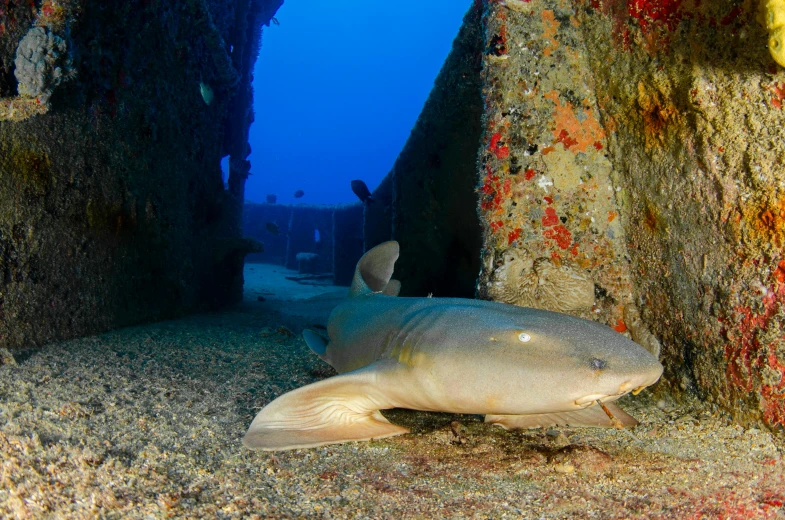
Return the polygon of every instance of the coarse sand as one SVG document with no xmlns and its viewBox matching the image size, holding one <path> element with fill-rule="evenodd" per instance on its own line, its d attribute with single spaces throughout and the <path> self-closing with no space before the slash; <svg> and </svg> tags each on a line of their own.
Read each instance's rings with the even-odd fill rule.
<svg viewBox="0 0 785 520">
<path fill-rule="evenodd" d="M 246 265 L 246 301 L 231 310 L 129 328 L 13 354 L 16 362 L 0 365 L 0 518 L 695 518 L 785 518 L 785 481 L 782 457 L 783 443 L 764 430 L 742 428 L 701 402 L 677 403 L 652 398 L 648 391 L 619 403 L 642 422 L 635 430 L 559 429 L 510 432 L 481 424 L 479 417 L 397 411 L 385 412 L 391 420 L 410 426 L 415 433 L 383 440 L 275 453 L 248 451 L 239 442 L 256 411 L 280 394 L 335 373 L 310 352 L 298 334 L 303 327 L 323 326 L 330 309 L 347 290 L 323 285 L 301 285 L 284 278 L 294 274 L 277 266 Z"/>
</svg>

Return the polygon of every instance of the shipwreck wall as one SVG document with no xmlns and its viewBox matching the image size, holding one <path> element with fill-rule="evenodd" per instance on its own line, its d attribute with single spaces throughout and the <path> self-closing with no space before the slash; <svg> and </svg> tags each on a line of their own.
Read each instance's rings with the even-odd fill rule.
<svg viewBox="0 0 785 520">
<path fill-rule="evenodd" d="M 602 108 L 604 126 L 612 135 L 609 148 L 623 187 L 624 216 L 640 299 L 645 301 L 653 332 L 663 339 L 669 381 L 679 389 L 693 389 L 734 412 L 742 420 L 761 419 L 771 427 L 785 427 L 785 262 L 785 131 L 782 104 L 785 94 L 785 70 L 774 62 L 767 48 L 768 34 L 758 20 L 759 2 L 722 0 L 707 2 L 686 1 L 680 2 L 642 2 L 635 10 L 614 2 L 581 5 L 583 33 L 593 52 L 589 63 L 595 74 L 598 100 Z"/>
<path fill-rule="evenodd" d="M 244 206 L 243 219 L 243 232 L 244 236 L 255 239 L 263 244 L 263 251 L 247 254 L 245 261 L 250 262 L 269 263 L 281 265 L 285 265 L 289 235 L 288 230 L 294 206 L 281 204 L 258 204 L 246 202 Z"/>
<path fill-rule="evenodd" d="M 350 286 L 357 262 L 364 252 L 363 219 L 363 205 L 358 203 L 337 206 L 333 214 L 333 234 L 334 240 L 333 259 L 334 285 Z"/>
<path fill-rule="evenodd" d="M 374 193 L 379 202 L 366 207 L 365 243 L 367 248 L 394 237 L 400 244 L 401 252 L 394 275 L 402 281 L 402 295 L 424 295 L 473 297 L 479 268 L 481 240 L 481 228 L 474 208 L 477 204 L 475 161 L 481 134 L 481 121 L 483 106 L 481 94 L 482 32 L 481 22 L 482 4 L 476 1 L 466 14 L 464 22 L 412 132 L 388 176 Z"/>
<path fill-rule="evenodd" d="M 115 2 L 46 0 L 0 3 L 0 347 L 23 347 L 226 304 L 241 298 L 243 256 L 256 245 L 240 237 L 242 189 L 248 170 L 247 128 L 251 121 L 251 71 L 257 55 L 260 30 L 282 2 L 249 0 Z M 221 178 L 220 159 L 230 154 L 230 190 L 225 190 Z"/>
<path fill-rule="evenodd" d="M 393 181 L 394 171 L 387 174 L 373 192 L 372 197 L 373 201 L 363 205 L 364 210 L 363 219 L 364 245 L 366 251 L 383 242 L 391 240 L 393 235 L 392 221 L 393 207 Z"/>
<path fill-rule="evenodd" d="M 336 285 L 350 285 L 357 262 L 363 253 L 363 232 L 365 221 L 363 217 L 363 205 L 359 203 L 338 205 L 313 205 L 303 204 L 289 205 L 270 203 L 246 203 L 244 208 L 243 231 L 245 237 L 262 243 L 264 251 L 247 255 L 247 261 L 282 265 L 289 269 L 298 270 L 301 266 L 298 254 L 317 255 L 309 259 L 308 264 L 310 272 L 321 274 L 333 273 L 333 280 Z M 315 240 L 318 229 L 319 241 Z"/>
<path fill-rule="evenodd" d="M 479 296 L 522 306 L 544 308 L 600 321 L 621 330 L 624 326 L 624 312 L 635 312 L 630 266 L 625 256 L 625 235 L 618 215 L 617 192 L 606 150 L 606 131 L 602 128 L 584 45 L 569 3 L 534 2 L 490 6 L 488 10 L 483 93 L 485 98 L 484 137 L 478 164 L 480 171 L 480 210 L 486 231 Z M 648 345 L 656 353 L 658 345 Z"/>
<path fill-rule="evenodd" d="M 729 410 L 742 422 L 761 422 L 780 431 L 785 424 L 785 127 L 783 123 L 785 71 L 771 58 L 757 0 L 639 0 L 508 0 L 484 4 L 486 27 L 484 65 L 485 128 L 480 163 L 481 214 L 485 231 L 482 296 L 551 308 L 567 301 L 566 311 L 595 318 L 624 332 L 654 351 L 661 345 L 661 358 L 666 369 L 664 384 L 676 392 L 693 392 Z M 594 293 L 589 306 L 589 295 L 584 279 L 593 283 Z"/>
</svg>

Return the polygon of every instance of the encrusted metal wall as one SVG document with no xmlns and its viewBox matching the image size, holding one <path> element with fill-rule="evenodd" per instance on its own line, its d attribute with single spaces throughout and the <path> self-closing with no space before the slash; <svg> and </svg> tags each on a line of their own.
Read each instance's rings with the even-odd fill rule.
<svg viewBox="0 0 785 520">
<path fill-rule="evenodd" d="M 660 345 L 639 320 L 619 203 L 620 186 L 607 153 L 607 132 L 601 123 L 586 47 L 571 3 L 539 1 L 488 5 L 486 13 L 486 45 L 484 60 L 485 133 L 480 158 L 480 211 L 485 227 L 484 264 L 479 286 L 479 296 L 522 306 L 529 306 L 570 313 L 603 322 L 623 332 L 629 329 L 635 339 L 657 355 Z"/>
<path fill-rule="evenodd" d="M 481 293 L 488 298 L 561 310 L 596 319 L 628 334 L 655 352 L 660 345 L 667 383 L 676 393 L 690 391 L 717 403 L 745 422 L 761 421 L 775 430 L 785 425 L 785 132 L 783 123 L 785 72 L 768 51 L 769 34 L 758 1 L 640 0 L 509 0 L 485 4 L 486 47 L 484 57 L 485 133 L 480 162 L 481 215 L 486 229 Z"/>
<path fill-rule="evenodd" d="M 278 0 L 121 1 L 108 3 L 89 0 L 39 0 L 27 2 L 0 2 L 0 347 L 23 347 L 226 304 L 241 298 L 243 257 L 255 244 L 240 238 L 242 190 L 248 171 L 247 128 L 251 121 L 251 71 L 257 55 L 260 32 L 282 2 Z M 229 190 L 221 181 L 220 158 L 230 155 Z"/>
<path fill-rule="evenodd" d="M 393 238 L 400 243 L 401 255 L 396 264 L 396 277 L 402 281 L 402 295 L 474 296 L 479 263 L 481 228 L 476 214 L 475 171 L 476 152 L 481 136 L 482 99 L 480 78 L 483 33 L 481 24 L 482 4 L 477 2 L 467 11 L 462 28 L 454 40 L 452 50 L 436 79 L 428 99 L 404 147 L 389 174 L 374 193 L 377 203 L 366 206 L 365 240 L 367 248 Z"/>
</svg>

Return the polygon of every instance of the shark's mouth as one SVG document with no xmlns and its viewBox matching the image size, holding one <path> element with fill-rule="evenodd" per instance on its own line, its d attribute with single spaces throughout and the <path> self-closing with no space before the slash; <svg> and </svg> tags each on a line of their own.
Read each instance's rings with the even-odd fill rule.
<svg viewBox="0 0 785 520">
<path fill-rule="evenodd" d="M 592 394 L 580 398 L 575 400 L 574 403 L 575 405 L 583 407 L 587 407 L 593 405 L 597 401 L 602 401 L 607 400 L 610 398 L 616 398 L 623 394 L 614 395 L 602 394 Z"/>
<path fill-rule="evenodd" d="M 636 395 L 648 385 L 642 385 L 633 389 L 631 382 L 625 382 L 618 388 L 618 393 L 612 394 L 593 394 L 585 396 L 575 400 L 574 403 L 576 406 L 587 407 L 592 405 L 597 401 L 603 402 L 612 401 L 628 393 Z"/>
</svg>

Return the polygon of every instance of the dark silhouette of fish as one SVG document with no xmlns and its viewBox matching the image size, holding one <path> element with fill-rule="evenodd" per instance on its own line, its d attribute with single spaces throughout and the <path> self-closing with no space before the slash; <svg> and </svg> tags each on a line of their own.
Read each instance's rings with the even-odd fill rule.
<svg viewBox="0 0 785 520">
<path fill-rule="evenodd" d="M 364 203 L 373 203 L 374 199 L 371 197 L 371 193 L 367 186 L 365 182 L 361 180 L 351 180 L 351 188 L 354 194 Z"/>
<path fill-rule="evenodd" d="M 294 192 L 294 198 L 299 198 L 303 197 L 305 193 L 304 192 L 303 190 L 298 190 Z"/>
<path fill-rule="evenodd" d="M 266 202 L 270 204 L 275 204 L 277 201 L 277 195 L 273 194 L 267 194 L 266 197 Z"/>
<path fill-rule="evenodd" d="M 276 236 L 279 234 L 279 228 L 277 224 L 273 222 L 268 222 L 267 221 L 266 226 L 267 231 Z"/>
</svg>

